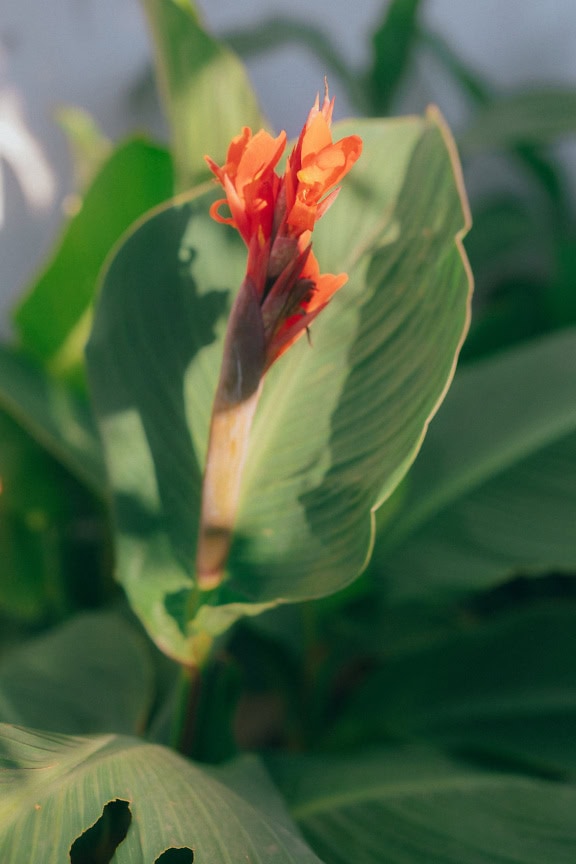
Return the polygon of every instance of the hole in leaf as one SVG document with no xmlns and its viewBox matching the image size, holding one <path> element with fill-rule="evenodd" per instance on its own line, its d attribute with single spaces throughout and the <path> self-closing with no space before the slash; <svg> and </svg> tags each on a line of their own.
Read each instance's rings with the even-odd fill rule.
<svg viewBox="0 0 576 864">
<path fill-rule="evenodd" d="M 128 802 L 117 798 L 105 805 L 101 816 L 94 825 L 89 828 L 75 840 L 70 849 L 70 864 L 110 864 L 117 848 L 127 835 L 132 818 Z"/>
<path fill-rule="evenodd" d="M 171 848 L 162 853 L 153 864 L 191 864 L 194 860 L 194 854 L 192 850 L 187 847 L 181 848 Z"/>
</svg>

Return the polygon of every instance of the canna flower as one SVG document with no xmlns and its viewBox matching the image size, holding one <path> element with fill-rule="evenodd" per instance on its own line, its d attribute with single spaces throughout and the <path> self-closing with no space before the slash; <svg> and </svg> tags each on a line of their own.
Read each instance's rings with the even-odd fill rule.
<svg viewBox="0 0 576 864">
<path fill-rule="evenodd" d="M 205 157 L 208 165 L 222 186 L 226 197 L 214 202 L 210 211 L 213 218 L 238 230 L 248 248 L 247 278 L 256 293 L 265 322 L 266 369 L 300 336 L 333 295 L 348 280 L 346 275 L 320 274 L 318 264 L 310 248 L 311 234 L 315 224 L 334 202 L 339 191 L 337 186 L 361 154 L 362 142 L 358 136 L 348 136 L 336 142 L 332 142 L 331 125 L 334 100 L 329 100 L 327 89 L 321 108 L 317 97 L 295 146 L 287 161 L 284 176 L 280 177 L 275 170 L 286 146 L 285 131 L 275 138 L 262 129 L 255 136 L 247 126 L 230 144 L 225 165 L 220 167 L 209 157 Z M 229 215 L 222 213 L 227 205 Z"/>
<path fill-rule="evenodd" d="M 355 134 L 333 142 L 331 128 L 334 100 L 329 100 L 327 88 L 321 107 L 318 95 L 294 148 L 287 159 L 283 177 L 275 171 L 286 147 L 286 132 L 274 137 L 263 129 L 255 134 L 247 126 L 231 141 L 224 166 L 204 157 L 226 196 L 213 203 L 210 212 L 213 219 L 237 229 L 247 247 L 247 271 L 231 311 L 225 340 L 223 361 L 213 407 L 203 489 L 196 566 L 198 585 L 207 590 L 221 583 L 231 541 L 249 435 L 265 372 L 304 332 L 348 278 L 346 274 L 321 273 L 310 243 L 314 226 L 336 200 L 339 184 L 361 154 L 363 141 Z"/>
</svg>

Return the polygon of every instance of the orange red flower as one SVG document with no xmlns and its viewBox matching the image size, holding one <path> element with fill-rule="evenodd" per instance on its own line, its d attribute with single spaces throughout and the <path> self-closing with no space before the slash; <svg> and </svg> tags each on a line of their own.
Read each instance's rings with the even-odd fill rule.
<svg viewBox="0 0 576 864">
<path fill-rule="evenodd" d="M 286 146 L 286 132 L 274 137 L 263 129 L 255 134 L 247 126 L 231 141 L 224 166 L 219 166 L 209 157 L 205 157 L 210 168 L 222 186 L 226 197 L 214 202 L 210 211 L 213 218 L 238 230 L 248 248 L 246 281 L 255 292 L 261 306 L 266 346 L 265 368 L 269 367 L 303 332 L 347 279 L 347 274 L 321 274 L 318 263 L 311 249 L 311 233 L 317 220 L 322 217 L 333 203 L 339 191 L 337 186 L 361 154 L 363 141 L 355 135 L 332 142 L 331 125 L 334 100 L 329 100 L 327 90 L 321 107 L 317 97 L 296 144 L 287 160 L 284 175 L 280 177 L 276 170 Z"/>
</svg>

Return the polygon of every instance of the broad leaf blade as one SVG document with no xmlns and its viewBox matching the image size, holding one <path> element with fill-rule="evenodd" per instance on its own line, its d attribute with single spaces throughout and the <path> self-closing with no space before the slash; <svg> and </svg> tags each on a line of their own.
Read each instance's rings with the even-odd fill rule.
<svg viewBox="0 0 576 864">
<path fill-rule="evenodd" d="M 34 283 L 15 312 L 15 323 L 21 342 L 25 349 L 43 361 L 51 363 L 55 372 L 78 376 L 82 374 L 84 344 L 89 326 L 91 306 L 94 296 L 98 274 L 108 254 L 128 226 L 148 210 L 173 195 L 172 163 L 168 152 L 141 139 L 132 139 L 119 146 L 101 168 L 84 197 L 81 209 L 71 220 L 52 259 Z"/>
<path fill-rule="evenodd" d="M 576 568 L 576 492 L 576 331 L 566 331 L 464 368 L 458 375 L 440 415 L 432 425 L 425 446 L 409 478 L 402 506 L 388 522 L 383 513 L 373 562 L 385 578 L 384 590 L 392 597 L 453 597 L 495 584 L 514 573 L 538 574 L 547 570 L 572 571 Z"/>
<path fill-rule="evenodd" d="M 153 672 L 149 648 L 144 639 L 119 615 L 108 613 L 84 613 L 45 635 L 36 638 L 6 654 L 0 664 L 0 719 L 6 722 L 70 734 L 110 732 L 136 734 L 143 731 L 153 700 Z"/>
<path fill-rule="evenodd" d="M 432 861 L 442 864 L 483 864 L 508 860 L 523 864 L 539 864 L 543 861 L 567 864 L 572 861 L 576 832 L 574 821 L 576 790 L 572 787 L 501 773 L 493 773 L 454 762 L 427 750 L 415 748 L 393 748 L 366 752 L 345 758 L 295 757 L 270 761 L 270 768 L 306 838 L 326 864 L 348 864 L 352 861 L 364 864 L 428 864 Z"/>
<path fill-rule="evenodd" d="M 382 741 L 394 737 L 423 740 L 456 751 L 513 760 L 549 774 L 574 777 L 576 769 L 576 657 L 573 649 L 576 626 L 576 606 L 563 601 L 498 615 L 494 620 L 461 624 L 461 631 L 390 658 L 367 679 L 336 724 L 331 743 Z M 386 637 L 381 635 L 382 649 L 387 652 Z"/>
<path fill-rule="evenodd" d="M 206 153 L 219 162 L 224 162 L 229 140 L 240 132 L 243 126 L 251 126 L 254 131 L 264 125 L 253 91 L 242 63 L 231 51 L 204 30 L 194 5 L 190 0 L 141 0 L 148 18 L 155 46 L 157 76 L 172 134 L 172 150 L 174 155 L 179 187 L 182 191 L 209 175 L 203 158 Z"/>
<path fill-rule="evenodd" d="M 519 145 L 539 145 L 548 143 L 559 137 L 572 133 L 576 130 L 576 91 L 569 89 L 551 89 L 536 91 L 523 91 L 500 98 L 485 105 L 459 139 L 460 149 L 464 156 L 474 155 L 485 150 L 513 148 Z"/>
<path fill-rule="evenodd" d="M 134 739 L 109 736 L 90 738 L 74 738 L 45 733 L 34 733 L 17 727 L 1 726 L 0 759 L 4 764 L 2 794 L 0 798 L 0 851 L 3 861 L 34 861 L 55 864 L 68 860 L 72 843 L 101 817 L 104 806 L 111 801 L 126 801 L 133 818 L 124 840 L 119 844 L 113 859 L 116 864 L 153 864 L 166 849 L 192 850 L 196 861 L 226 860 L 232 864 L 244 864 L 248 861 L 282 864 L 317 864 L 318 860 L 301 839 L 268 777 L 255 760 L 247 758 L 226 768 L 210 769 L 197 766 L 169 750 Z"/>
<path fill-rule="evenodd" d="M 88 354 L 91 379 L 118 505 L 121 578 L 132 602 L 158 644 L 179 659 L 191 658 L 196 628 L 218 634 L 242 614 L 254 614 L 271 604 L 329 594 L 354 580 L 366 562 L 372 542 L 372 509 L 391 493 L 415 457 L 427 425 L 447 387 L 467 324 L 470 287 L 459 238 L 467 226 L 452 154 L 435 113 L 426 118 L 387 122 L 356 122 L 352 129 L 364 136 L 365 152 L 339 199 L 315 232 L 315 251 L 324 270 L 349 272 L 350 280 L 312 327 L 312 347 L 303 338 L 270 370 L 255 420 L 228 580 L 199 612 L 196 624 L 190 625 L 198 599 L 193 590 L 193 568 L 201 478 L 213 395 L 220 362 L 225 324 L 223 313 L 244 276 L 245 250 L 233 232 L 210 221 L 208 211 L 213 196 L 192 199 L 158 213 L 129 236 L 107 272 Z M 351 132 L 351 124 L 339 127 L 337 134 Z"/>
<path fill-rule="evenodd" d="M 33 439 L 82 483 L 100 498 L 106 496 L 106 480 L 101 448 L 91 411 L 85 399 L 49 376 L 19 352 L 0 347 L 0 407 Z"/>
</svg>

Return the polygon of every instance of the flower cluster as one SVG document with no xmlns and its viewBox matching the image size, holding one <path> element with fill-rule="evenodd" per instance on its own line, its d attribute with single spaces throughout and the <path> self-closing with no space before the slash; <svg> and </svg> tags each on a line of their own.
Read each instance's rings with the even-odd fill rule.
<svg viewBox="0 0 576 864">
<path fill-rule="evenodd" d="M 295 146 L 287 160 L 284 176 L 279 176 L 275 170 L 286 147 L 286 132 L 274 137 L 262 129 L 254 135 L 248 126 L 230 144 L 225 165 L 219 167 L 210 157 L 204 157 L 224 190 L 226 197 L 213 203 L 211 214 L 216 220 L 236 228 L 249 248 L 245 288 L 254 291 L 261 309 L 267 368 L 299 337 L 347 279 L 347 274 L 321 274 L 311 247 L 311 233 L 316 222 L 333 203 L 339 191 L 336 187 L 361 154 L 362 140 L 357 136 L 349 136 L 333 143 L 330 129 L 334 100 L 330 100 L 326 91 L 322 107 L 317 97 Z M 226 204 L 230 215 L 223 215 L 222 209 Z"/>
</svg>

